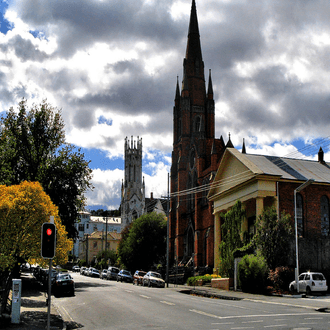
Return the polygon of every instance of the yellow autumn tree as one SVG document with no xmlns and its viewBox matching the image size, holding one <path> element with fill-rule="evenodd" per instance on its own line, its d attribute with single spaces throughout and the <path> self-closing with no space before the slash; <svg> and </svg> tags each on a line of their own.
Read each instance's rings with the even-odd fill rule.
<svg viewBox="0 0 330 330">
<path fill-rule="evenodd" d="M 53 216 L 57 231 L 56 244 L 56 254 L 53 260 L 55 264 L 62 264 L 67 262 L 68 253 L 72 248 L 73 245 L 72 240 L 67 238 L 67 234 L 59 216 L 57 207 L 52 202 L 50 198 L 44 191 L 39 182 L 29 182 L 25 181 L 20 184 L 10 186 L 0 185 L 0 270 L 8 269 L 12 269 L 18 262 L 27 261 L 32 264 L 37 263 L 42 266 L 48 264 L 48 260 L 41 258 L 41 227 L 44 222 L 49 222 L 51 216 Z"/>
</svg>

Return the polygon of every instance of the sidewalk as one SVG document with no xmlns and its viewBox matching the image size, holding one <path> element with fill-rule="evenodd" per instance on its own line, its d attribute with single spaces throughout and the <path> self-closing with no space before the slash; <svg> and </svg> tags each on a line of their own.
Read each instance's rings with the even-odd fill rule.
<svg viewBox="0 0 330 330">
<path fill-rule="evenodd" d="M 11 318 L 7 319 L 5 323 L 0 325 L 0 329 L 8 329 L 31 330 L 43 330 L 47 328 L 48 312 L 48 308 L 46 305 L 46 293 L 42 291 L 43 289 L 39 283 L 34 278 L 30 273 L 22 273 L 21 277 L 22 283 L 21 313 L 20 316 L 20 324 L 11 324 Z M 50 328 L 55 330 L 59 329 L 63 330 L 65 326 L 61 317 L 54 306 L 52 304 L 51 309 Z"/>
</svg>

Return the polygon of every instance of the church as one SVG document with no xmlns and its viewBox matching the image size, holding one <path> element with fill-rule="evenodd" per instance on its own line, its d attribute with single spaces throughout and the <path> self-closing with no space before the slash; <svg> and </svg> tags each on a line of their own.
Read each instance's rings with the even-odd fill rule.
<svg viewBox="0 0 330 330">
<path fill-rule="evenodd" d="M 182 264 L 192 263 L 196 266 L 208 267 L 213 268 L 214 260 L 214 220 L 211 203 L 207 200 L 208 188 L 213 180 L 225 149 L 233 146 L 230 140 L 225 144 L 222 137 L 215 139 L 215 108 L 211 72 L 209 70 L 207 90 L 205 77 L 196 6 L 195 0 L 192 3 L 186 53 L 183 63 L 183 76 L 181 89 L 177 80 L 173 114 L 173 143 L 171 177 L 171 197 L 169 221 L 170 249 L 170 264 Z M 198 193 L 188 193 L 198 188 Z"/>
<path fill-rule="evenodd" d="M 192 0 L 188 37 L 185 57 L 183 63 L 183 74 L 181 90 L 177 80 L 173 112 L 173 143 L 171 177 L 171 196 L 169 220 L 170 264 L 182 266 L 187 265 L 215 272 L 219 266 L 219 246 L 221 242 L 221 230 L 222 222 L 221 215 L 229 210 L 240 199 L 247 214 L 241 230 L 255 234 L 255 222 L 265 208 L 272 206 L 276 208 L 278 214 L 289 214 L 296 228 L 296 238 L 301 249 L 300 261 L 302 269 L 326 270 L 330 268 L 330 163 L 325 163 L 323 149 L 319 148 L 318 161 L 259 155 L 247 155 L 243 139 L 242 153 L 235 149 L 229 137 L 229 141 L 225 144 L 223 138 L 215 138 L 215 111 L 211 72 L 209 71 L 207 87 L 205 77 L 195 0 Z M 288 251 L 289 266 L 295 266 L 295 250 Z"/>
</svg>

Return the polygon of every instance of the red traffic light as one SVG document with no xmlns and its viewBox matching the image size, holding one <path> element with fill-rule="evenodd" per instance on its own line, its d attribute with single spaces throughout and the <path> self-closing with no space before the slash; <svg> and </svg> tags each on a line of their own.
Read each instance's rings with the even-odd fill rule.
<svg viewBox="0 0 330 330">
<path fill-rule="evenodd" d="M 56 243 L 56 228 L 55 224 L 51 223 L 43 223 L 41 230 L 41 256 L 46 259 L 53 259 L 55 255 Z"/>
</svg>

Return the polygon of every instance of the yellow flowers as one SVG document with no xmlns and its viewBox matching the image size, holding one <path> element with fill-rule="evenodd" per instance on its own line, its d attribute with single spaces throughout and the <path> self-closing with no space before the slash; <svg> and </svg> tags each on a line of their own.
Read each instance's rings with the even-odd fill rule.
<svg viewBox="0 0 330 330">
<path fill-rule="evenodd" d="M 50 216 L 54 216 L 54 220 L 57 230 L 57 235 L 56 254 L 54 260 L 56 264 L 66 263 L 68 253 L 72 248 L 72 240 L 68 239 L 66 231 L 58 215 L 58 209 L 52 202 L 49 197 L 43 190 L 41 186 L 38 182 L 29 182 L 25 181 L 18 185 L 8 186 L 0 185 L 0 269 L 12 268 L 16 262 L 20 262 L 27 261 L 31 263 L 37 263 L 42 266 L 49 262 L 41 258 L 40 252 L 41 244 L 41 227 L 43 222 L 49 222 Z"/>
</svg>

